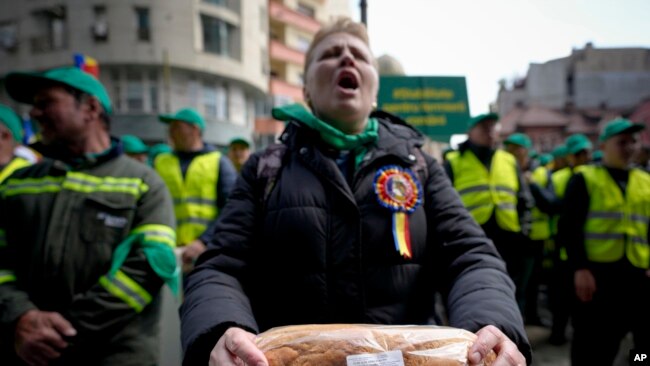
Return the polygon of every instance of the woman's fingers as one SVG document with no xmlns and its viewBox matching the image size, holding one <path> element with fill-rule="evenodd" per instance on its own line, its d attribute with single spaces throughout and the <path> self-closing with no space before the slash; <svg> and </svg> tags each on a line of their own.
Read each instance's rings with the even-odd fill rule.
<svg viewBox="0 0 650 366">
<path fill-rule="evenodd" d="M 476 332 L 477 338 L 474 344 L 469 351 L 469 361 L 473 364 L 480 364 L 491 351 L 493 351 L 497 354 L 497 358 L 492 366 L 505 366 L 526 365 L 525 357 L 519 351 L 514 343 L 500 330 L 492 325 L 489 325 Z"/>
<path fill-rule="evenodd" d="M 243 365 L 250 366 L 268 366 L 268 363 L 263 353 L 257 347 L 254 342 L 255 335 L 242 329 L 233 327 L 227 330 L 217 343 L 210 356 L 210 366 L 239 366 Z"/>
</svg>

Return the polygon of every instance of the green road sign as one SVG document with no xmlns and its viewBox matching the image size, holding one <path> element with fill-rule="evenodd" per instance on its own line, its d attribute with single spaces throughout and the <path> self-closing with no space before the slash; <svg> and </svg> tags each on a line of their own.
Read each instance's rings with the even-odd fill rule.
<svg viewBox="0 0 650 366">
<path fill-rule="evenodd" d="M 382 76 L 380 80 L 380 86 L 378 98 L 378 105 L 379 109 L 399 116 L 415 127 L 433 140 L 443 142 L 448 142 L 451 135 L 466 133 L 469 116 L 469 108 L 465 77 L 436 77 Z"/>
</svg>

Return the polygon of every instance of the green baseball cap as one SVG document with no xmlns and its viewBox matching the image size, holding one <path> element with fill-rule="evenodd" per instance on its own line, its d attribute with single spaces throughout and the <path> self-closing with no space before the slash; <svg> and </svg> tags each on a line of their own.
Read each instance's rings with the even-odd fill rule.
<svg viewBox="0 0 650 366">
<path fill-rule="evenodd" d="M 10 108 L 4 105 L 0 104 L 0 124 L 4 125 L 11 133 L 13 137 L 16 142 L 21 142 L 23 137 L 23 131 L 22 122 L 19 116 Z"/>
<path fill-rule="evenodd" d="M 500 116 L 496 113 L 486 113 L 488 114 L 483 114 L 476 116 L 472 118 L 468 121 L 468 129 L 472 128 L 479 123 L 488 120 L 494 120 L 498 121 Z"/>
<path fill-rule="evenodd" d="M 627 119 L 621 118 L 617 118 L 607 123 L 604 128 L 599 137 L 599 141 L 603 142 L 613 136 L 625 133 L 633 133 L 638 132 L 645 129 L 645 125 L 641 124 L 634 123 Z"/>
<path fill-rule="evenodd" d="M 141 139 L 134 135 L 129 134 L 121 136 L 121 140 L 123 147 L 125 153 L 132 154 L 144 154 L 148 152 L 149 148 Z"/>
<path fill-rule="evenodd" d="M 522 133 L 514 133 L 510 135 L 505 139 L 504 144 L 511 144 L 521 146 L 527 149 L 531 149 L 532 147 L 532 142 L 528 136 Z"/>
<path fill-rule="evenodd" d="M 205 122 L 203 118 L 195 109 L 191 108 L 185 108 L 179 110 L 174 114 L 163 114 L 159 115 L 159 120 L 164 123 L 170 123 L 174 121 L 180 121 L 188 123 L 193 125 L 198 126 L 201 131 L 204 131 L 205 127 Z"/>
<path fill-rule="evenodd" d="M 603 157 L 603 151 L 601 150 L 597 150 L 592 153 L 592 160 L 598 162 L 596 161 L 601 161 Z"/>
<path fill-rule="evenodd" d="M 573 134 L 566 139 L 565 144 L 567 149 L 567 153 L 573 155 L 583 150 L 590 150 L 594 147 L 591 142 L 585 135 L 581 134 Z"/>
<path fill-rule="evenodd" d="M 52 82 L 63 84 L 88 94 L 97 98 L 107 114 L 112 113 L 112 107 L 110 99 L 106 90 L 100 81 L 90 74 L 85 72 L 78 68 L 74 67 L 62 67 L 40 72 L 12 72 L 7 75 L 5 81 L 5 86 L 9 95 L 16 101 L 28 104 L 33 104 L 35 95 L 43 86 Z"/>
<path fill-rule="evenodd" d="M 247 146 L 245 147 L 250 147 L 250 144 L 248 140 L 242 137 L 236 137 L 229 141 L 229 146 L 235 144 L 241 144 Z"/>
<path fill-rule="evenodd" d="M 546 165 L 550 163 L 553 159 L 553 156 L 550 154 L 541 154 L 538 159 L 541 165 Z"/>
<path fill-rule="evenodd" d="M 563 158 L 567 156 L 569 154 L 568 153 L 566 145 L 560 145 L 556 147 L 551 151 L 551 154 L 554 159 L 560 158 Z"/>
</svg>

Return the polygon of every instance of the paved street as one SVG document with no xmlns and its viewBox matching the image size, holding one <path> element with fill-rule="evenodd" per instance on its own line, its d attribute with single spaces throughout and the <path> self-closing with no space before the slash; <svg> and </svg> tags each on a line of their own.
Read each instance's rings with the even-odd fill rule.
<svg viewBox="0 0 650 366">
<path fill-rule="evenodd" d="M 570 355 L 570 343 L 560 346 L 551 345 L 547 341 L 550 334 L 550 329 L 538 326 L 527 326 L 526 329 L 530 341 L 533 348 L 534 366 L 570 366 L 569 353 Z M 621 343 L 621 351 L 618 356 L 614 366 L 627 366 L 628 351 L 631 347 L 631 338 L 629 334 L 628 337 Z"/>
</svg>

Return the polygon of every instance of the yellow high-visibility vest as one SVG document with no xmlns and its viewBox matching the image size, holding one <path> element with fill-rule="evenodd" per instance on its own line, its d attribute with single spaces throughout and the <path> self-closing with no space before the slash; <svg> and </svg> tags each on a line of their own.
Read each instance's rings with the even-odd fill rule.
<svg viewBox="0 0 650 366">
<path fill-rule="evenodd" d="M 31 165 L 31 162 L 23 158 L 19 157 L 16 157 L 10 161 L 0 172 L 0 183 L 4 181 L 8 177 L 15 171 L 21 168 Z"/>
<path fill-rule="evenodd" d="M 650 268 L 650 249 L 647 236 L 650 222 L 650 175 L 638 169 L 632 169 L 629 173 L 629 179 L 624 195 L 605 167 L 599 166 L 587 166 L 581 171 L 585 181 L 590 200 L 588 216 L 584 226 L 585 246 L 588 261 L 604 263 L 618 261 L 625 255 L 632 265 L 639 268 L 646 269 Z"/>
<path fill-rule="evenodd" d="M 453 171 L 454 181 L 454 186 L 460 195 L 463 203 L 467 209 L 479 224 L 486 223 L 494 211 L 497 223 L 501 229 L 512 232 L 520 232 L 521 228 L 517 211 L 517 193 L 520 187 L 517 175 L 516 161 L 513 155 L 501 150 L 494 151 L 489 172 L 470 149 L 460 154 L 453 154 L 448 158 Z"/>
<path fill-rule="evenodd" d="M 219 162 L 222 154 L 218 150 L 195 157 L 191 162 L 183 179 L 179 160 L 176 155 L 169 153 L 159 154 L 154 163 L 154 167 L 168 187 L 174 202 L 174 209 L 177 223 L 176 236 L 178 245 L 185 245 L 198 238 L 218 215 L 217 200 L 217 182 L 219 174 Z"/>
<path fill-rule="evenodd" d="M 532 223 L 530 237 L 533 240 L 545 240 L 551 238 L 551 224 L 549 216 L 541 211 L 536 206 L 532 210 Z M 532 180 L 542 188 L 546 188 L 549 183 L 548 169 L 544 166 L 540 166 L 533 171 Z"/>
</svg>

